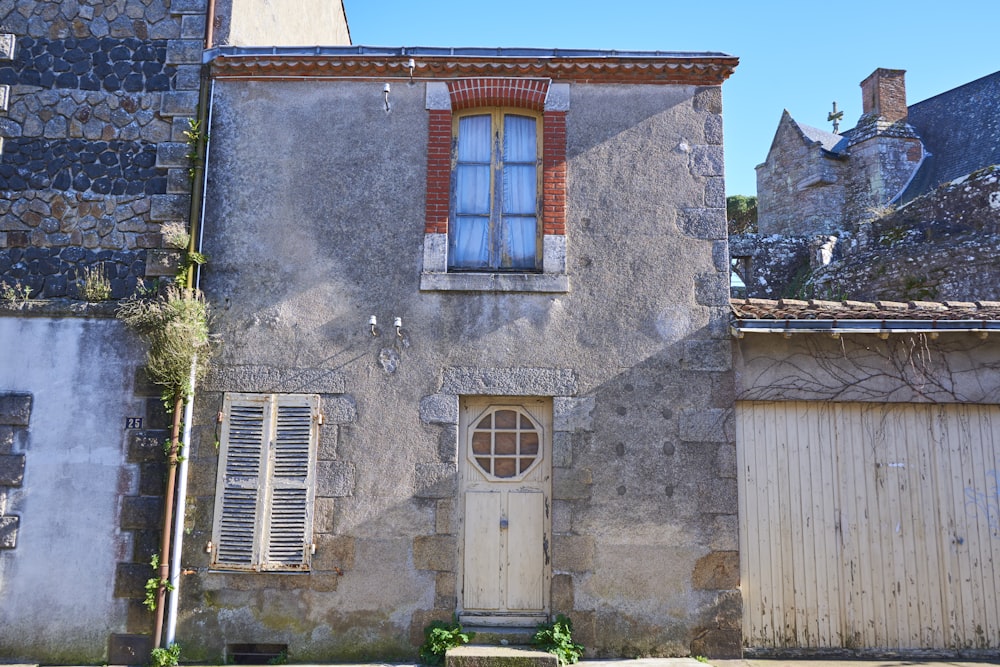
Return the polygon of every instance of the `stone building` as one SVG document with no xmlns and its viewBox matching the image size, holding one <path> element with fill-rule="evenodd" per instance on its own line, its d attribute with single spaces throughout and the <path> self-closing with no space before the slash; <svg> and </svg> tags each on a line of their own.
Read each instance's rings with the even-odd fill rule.
<svg viewBox="0 0 1000 667">
<path fill-rule="evenodd" d="M 162 517 L 165 421 L 155 389 L 143 378 L 141 347 L 113 317 L 114 301 L 175 272 L 176 255 L 161 239 L 165 222 L 186 223 L 210 260 L 198 278 L 213 304 L 222 345 L 209 379 L 195 394 L 183 519 L 176 631 L 186 659 L 215 661 L 282 652 L 301 660 L 413 657 L 425 624 L 458 613 L 468 625 L 529 627 L 562 611 L 593 655 L 738 655 L 740 607 L 722 154 L 721 86 L 738 62 L 728 54 L 474 49 L 372 49 L 350 45 L 342 8 L 318 0 L 308 25 L 249 0 L 191 0 L 26 2 L 2 4 L 7 60 L 0 64 L 4 96 L 0 268 L 5 293 L 0 318 L 0 587 L 0 657 L 22 661 L 138 663 L 149 652 L 152 616 L 142 604 Z M 99 267 L 108 277 L 111 301 L 81 302 L 85 267 Z"/>
<path fill-rule="evenodd" d="M 973 299 L 998 297 L 1000 282 L 982 277 L 996 273 L 988 248 L 996 246 L 1000 188 L 990 169 L 1000 161 L 1000 71 L 908 107 L 903 70 L 878 69 L 862 83 L 863 114 L 855 127 L 838 135 L 801 124 L 784 111 L 765 163 L 757 166 L 759 233 L 731 238 L 731 250 L 751 296 L 815 296 L 820 297 Z"/>
<path fill-rule="evenodd" d="M 737 655 L 740 651 L 734 447 L 729 408 L 731 388 L 720 87 L 737 62 L 725 54 L 353 47 L 321 49 L 220 49 L 210 55 L 214 85 L 204 239 L 203 286 L 218 310 L 214 325 L 224 343 L 197 400 L 185 564 L 179 632 L 192 659 L 209 660 L 256 642 L 304 659 L 411 656 L 428 622 L 457 614 L 468 627 L 530 627 L 556 613 L 566 613 L 590 655 Z M 297 460 L 246 476 L 246 451 L 257 457 L 260 431 L 278 433 L 298 422 Z"/>
</svg>

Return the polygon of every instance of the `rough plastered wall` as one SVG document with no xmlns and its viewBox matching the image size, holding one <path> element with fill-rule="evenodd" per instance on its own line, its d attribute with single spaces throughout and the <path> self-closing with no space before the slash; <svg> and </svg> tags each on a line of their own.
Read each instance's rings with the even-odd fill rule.
<svg viewBox="0 0 1000 667">
<path fill-rule="evenodd" d="M 806 236 L 832 233 L 844 227 L 843 209 L 845 198 L 844 161 L 824 153 L 819 144 L 807 140 L 786 111 L 780 121 L 766 161 L 757 167 L 758 229 L 762 235 Z"/>
<path fill-rule="evenodd" d="M 35 303 L 18 310 L 7 306 L 0 310 L 0 349 L 5 350 L 0 370 L 0 656 L 4 661 L 85 664 L 103 663 L 136 664 L 148 657 L 151 615 L 141 607 L 142 585 L 149 576 L 149 558 L 155 547 L 162 491 L 162 431 L 127 429 L 126 417 L 143 417 L 145 429 L 157 429 L 155 390 L 136 378 L 143 359 L 142 349 L 105 306 L 68 307 Z"/>
<path fill-rule="evenodd" d="M 215 91 L 205 252 L 213 258 L 203 276 L 222 343 L 213 373 L 199 394 L 184 567 L 196 572 L 183 580 L 180 632 L 191 660 L 215 660 L 233 643 L 284 643 L 295 660 L 413 657 L 429 620 L 450 618 L 460 598 L 456 448 L 459 396 L 551 396 L 554 414 L 551 525 L 551 611 L 569 614 L 590 656 L 738 654 L 740 643 L 735 466 L 725 230 L 720 88 L 658 85 L 570 85 L 567 124 L 569 291 L 550 293 L 420 291 L 428 117 L 423 84 L 393 86 L 391 113 L 384 110 L 381 83 L 334 81 L 218 81 Z M 317 548 L 311 573 L 288 575 L 208 571 L 217 468 L 216 417 L 226 392 L 318 392 L 324 413 L 316 488 L 315 533 Z M 367 324 L 373 313 L 390 334 L 392 318 L 402 317 L 405 337 L 372 337 Z M 281 109 L 281 131 L 273 131 L 275 109 Z"/>
<path fill-rule="evenodd" d="M 206 0 L 95 0 L 85 3 L 48 0 L 13 0 L 0 4 L 0 25 L 5 47 L 0 50 L 0 135 L 3 139 L 0 174 L 0 282 L 28 286 L 36 297 L 78 297 L 84 268 L 98 264 L 107 273 L 115 299 L 125 296 L 160 264 L 149 257 L 161 247 L 160 225 L 169 220 L 186 220 L 190 189 L 184 132 L 197 104 Z"/>
</svg>

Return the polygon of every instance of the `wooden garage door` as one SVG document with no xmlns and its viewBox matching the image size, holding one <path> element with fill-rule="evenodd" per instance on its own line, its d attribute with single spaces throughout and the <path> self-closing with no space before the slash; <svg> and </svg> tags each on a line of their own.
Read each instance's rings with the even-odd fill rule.
<svg viewBox="0 0 1000 667">
<path fill-rule="evenodd" d="M 1000 648 L 1000 494 L 1000 406 L 777 402 L 742 402 L 737 404 L 741 560 L 745 644 L 761 648 Z"/>
</svg>

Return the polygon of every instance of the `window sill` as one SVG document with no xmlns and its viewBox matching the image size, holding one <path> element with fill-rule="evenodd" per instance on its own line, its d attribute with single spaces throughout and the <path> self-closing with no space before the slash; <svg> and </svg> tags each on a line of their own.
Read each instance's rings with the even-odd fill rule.
<svg viewBox="0 0 1000 667">
<path fill-rule="evenodd" d="M 564 293 L 569 291 L 569 280 L 567 274 L 525 273 L 476 273 L 464 272 L 460 273 L 422 272 L 420 282 L 420 291 L 462 291 L 485 292 L 519 292 Z"/>
</svg>

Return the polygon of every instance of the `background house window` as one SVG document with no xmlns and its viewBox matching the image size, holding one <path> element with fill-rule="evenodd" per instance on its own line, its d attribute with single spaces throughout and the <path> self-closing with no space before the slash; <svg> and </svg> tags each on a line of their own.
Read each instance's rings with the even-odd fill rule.
<svg viewBox="0 0 1000 667">
<path fill-rule="evenodd" d="M 318 434 L 319 397 L 315 395 L 277 394 L 225 394 L 213 534 L 214 549 L 212 566 L 221 569 L 257 570 L 307 570 L 310 564 L 315 464 Z"/>
<path fill-rule="evenodd" d="M 457 149 L 453 191 L 453 221 L 449 241 L 450 269 L 531 271 L 540 266 L 540 229 L 538 221 L 540 118 L 495 110 L 488 113 L 481 112 L 458 116 L 455 123 Z"/>
</svg>

